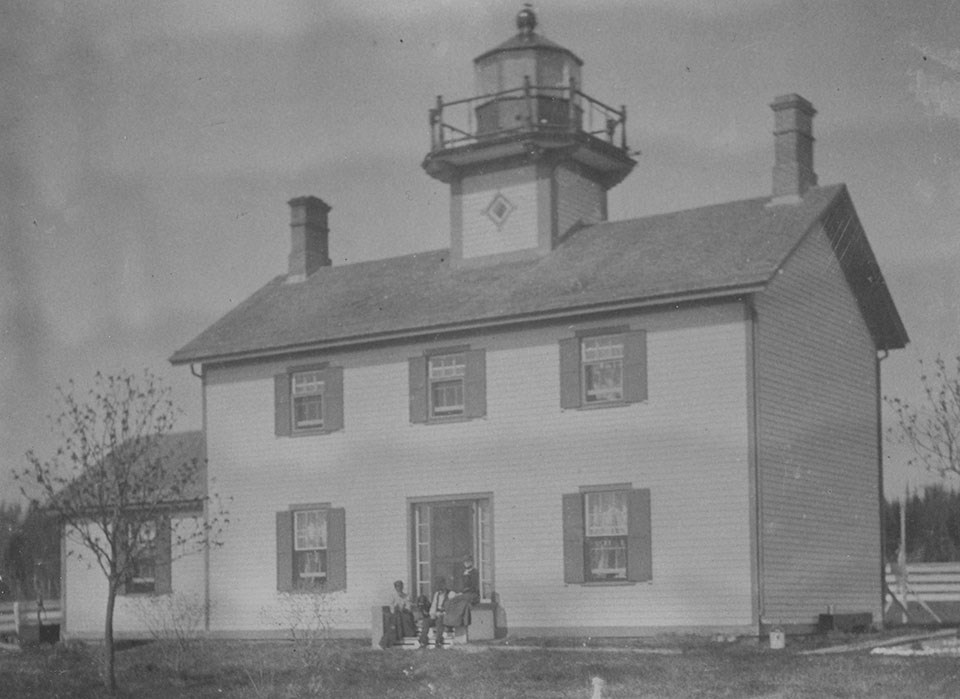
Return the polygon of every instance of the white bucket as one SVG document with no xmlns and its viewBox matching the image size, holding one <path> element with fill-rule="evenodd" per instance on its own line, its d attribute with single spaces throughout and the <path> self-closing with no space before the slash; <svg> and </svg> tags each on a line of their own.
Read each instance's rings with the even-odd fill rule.
<svg viewBox="0 0 960 699">
<path fill-rule="evenodd" d="M 785 649 L 785 635 L 783 631 L 779 630 L 771 630 L 769 636 L 770 649 Z"/>
</svg>

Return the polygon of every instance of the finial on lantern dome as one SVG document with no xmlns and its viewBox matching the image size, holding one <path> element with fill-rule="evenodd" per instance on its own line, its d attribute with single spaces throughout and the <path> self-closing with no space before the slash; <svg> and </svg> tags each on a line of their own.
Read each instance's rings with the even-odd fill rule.
<svg viewBox="0 0 960 699">
<path fill-rule="evenodd" d="M 521 36 L 529 36 L 533 33 L 537 23 L 536 15 L 533 11 L 531 3 L 525 3 L 523 8 L 518 14 L 516 20 L 517 27 Z"/>
</svg>

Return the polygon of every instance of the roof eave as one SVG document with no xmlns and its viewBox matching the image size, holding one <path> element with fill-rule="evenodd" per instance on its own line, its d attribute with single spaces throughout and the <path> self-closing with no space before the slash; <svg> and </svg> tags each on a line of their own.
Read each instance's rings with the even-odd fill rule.
<svg viewBox="0 0 960 699">
<path fill-rule="evenodd" d="M 365 345 L 412 340 L 426 336 L 505 328 L 525 323 L 558 320 L 567 318 L 669 305 L 722 300 L 749 295 L 763 290 L 767 281 L 758 280 L 717 287 L 677 293 L 671 292 L 615 301 L 567 307 L 562 309 L 529 312 L 458 322 L 427 325 L 380 332 L 374 332 L 278 346 L 234 351 L 189 354 L 179 351 L 168 359 L 174 365 L 228 363 L 263 359 L 287 355 L 346 348 Z"/>
</svg>

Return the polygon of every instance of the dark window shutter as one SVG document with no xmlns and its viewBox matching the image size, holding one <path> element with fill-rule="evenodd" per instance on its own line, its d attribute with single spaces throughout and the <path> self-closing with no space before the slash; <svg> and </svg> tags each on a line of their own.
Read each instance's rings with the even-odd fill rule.
<svg viewBox="0 0 960 699">
<path fill-rule="evenodd" d="M 584 569 L 584 527 L 582 497 L 579 493 L 576 494 L 563 494 L 562 501 L 563 542 L 564 566 L 564 583 L 583 583 L 585 578 Z"/>
<path fill-rule="evenodd" d="M 346 559 L 345 508 L 331 508 L 327 513 L 327 579 L 324 591 L 346 590 Z"/>
<path fill-rule="evenodd" d="M 465 352 L 464 407 L 464 417 L 475 418 L 486 416 L 486 389 L 485 350 L 473 350 Z"/>
<path fill-rule="evenodd" d="M 579 338 L 566 338 L 559 341 L 560 361 L 560 386 L 561 408 L 577 408 L 581 406 L 581 379 L 580 342 Z"/>
<path fill-rule="evenodd" d="M 631 581 L 642 582 L 652 580 L 652 541 L 651 518 L 651 501 L 649 489 L 635 489 L 628 492 L 628 540 L 627 563 L 627 578 Z"/>
<path fill-rule="evenodd" d="M 171 517 L 158 517 L 156 523 L 156 538 L 155 583 L 155 594 L 168 594 L 172 592 L 172 562 Z"/>
<path fill-rule="evenodd" d="M 293 513 L 289 511 L 278 511 L 276 515 L 277 576 L 277 590 L 283 592 L 291 592 L 294 588 L 293 581 L 294 577 L 293 564 Z"/>
<path fill-rule="evenodd" d="M 427 423 L 427 368 L 426 357 L 411 357 L 409 361 L 409 411 L 411 423 Z"/>
<path fill-rule="evenodd" d="M 629 403 L 646 401 L 647 397 L 647 370 L 646 331 L 635 331 L 624 334 L 623 384 L 624 401 Z"/>
<path fill-rule="evenodd" d="M 275 436 L 291 436 L 291 430 L 290 380 L 287 373 L 275 375 Z"/>
<path fill-rule="evenodd" d="M 324 431 L 331 432 L 341 430 L 344 426 L 344 403 L 343 380 L 343 367 L 330 367 L 325 371 L 324 380 L 323 409 Z"/>
</svg>

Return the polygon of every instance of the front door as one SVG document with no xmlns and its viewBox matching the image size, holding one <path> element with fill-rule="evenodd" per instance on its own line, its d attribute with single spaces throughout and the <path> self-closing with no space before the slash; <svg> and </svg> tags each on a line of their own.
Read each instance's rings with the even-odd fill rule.
<svg viewBox="0 0 960 699">
<path fill-rule="evenodd" d="M 487 599 L 492 589 L 492 547 L 489 499 L 468 499 L 414 503 L 413 512 L 414 589 L 417 595 L 430 596 L 438 577 L 444 577 L 449 588 L 459 591 L 464 560 L 469 557 L 473 559 L 480 574 L 482 598 Z"/>
</svg>

